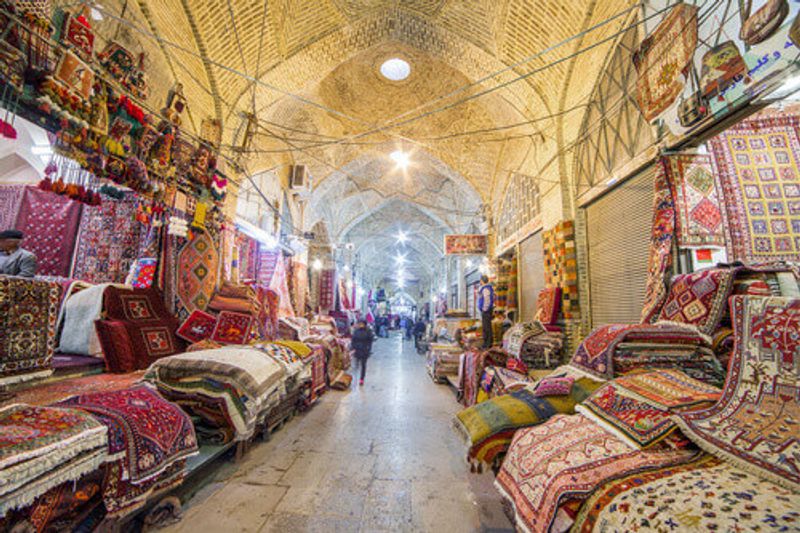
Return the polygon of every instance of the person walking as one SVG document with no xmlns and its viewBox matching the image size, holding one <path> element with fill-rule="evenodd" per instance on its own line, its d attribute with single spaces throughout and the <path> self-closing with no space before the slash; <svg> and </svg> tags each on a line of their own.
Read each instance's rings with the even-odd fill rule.
<svg viewBox="0 0 800 533">
<path fill-rule="evenodd" d="M 367 360 L 370 356 L 374 337 L 365 320 L 361 319 L 356 322 L 352 335 L 351 344 L 357 364 L 360 368 L 360 374 L 359 385 L 363 385 L 365 377 Z"/>
<path fill-rule="evenodd" d="M 492 323 L 495 300 L 494 286 L 490 283 L 487 275 L 481 276 L 481 285 L 478 290 L 478 308 L 481 314 L 482 324 L 482 329 L 483 347 L 489 349 L 493 344 L 493 338 Z"/>
</svg>

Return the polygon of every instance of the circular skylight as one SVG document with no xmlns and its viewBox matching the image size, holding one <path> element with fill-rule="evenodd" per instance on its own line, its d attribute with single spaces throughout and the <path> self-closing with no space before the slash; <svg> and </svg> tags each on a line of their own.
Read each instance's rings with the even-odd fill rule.
<svg viewBox="0 0 800 533">
<path fill-rule="evenodd" d="M 381 74 L 386 78 L 392 81 L 401 81 L 407 78 L 410 74 L 411 68 L 408 62 L 398 58 L 393 58 L 386 61 L 381 65 L 380 70 Z"/>
</svg>

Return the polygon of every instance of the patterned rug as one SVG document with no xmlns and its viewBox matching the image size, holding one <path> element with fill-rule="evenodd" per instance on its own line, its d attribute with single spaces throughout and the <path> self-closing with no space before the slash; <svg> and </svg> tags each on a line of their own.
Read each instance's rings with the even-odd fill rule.
<svg viewBox="0 0 800 533">
<path fill-rule="evenodd" d="M 697 7 L 681 3 L 676 6 L 641 44 L 639 48 L 633 56 L 634 65 L 638 73 L 637 84 L 637 99 L 641 111 L 647 121 L 654 119 L 668 108 L 681 93 L 684 87 L 680 77 L 682 72 L 692 59 L 697 45 Z"/>
<path fill-rule="evenodd" d="M 704 402 L 716 402 L 721 394 L 721 390 L 705 383 L 687 376 L 684 372 L 674 369 L 664 369 L 655 371 L 631 374 L 619 377 L 614 381 L 618 386 L 624 388 L 626 395 L 637 397 L 657 407 L 664 409 L 669 409 L 677 407 L 686 407 Z"/>
<path fill-rule="evenodd" d="M 107 196 L 102 196 L 102 206 L 85 206 L 81 219 L 74 259 L 72 265 L 72 277 L 92 283 L 101 283 L 105 282 L 124 283 L 138 254 L 140 242 L 141 224 L 135 220 L 136 198 L 133 194 L 128 194 L 120 201 Z"/>
<path fill-rule="evenodd" d="M 564 499 L 585 499 L 600 484 L 620 476 L 680 464 L 691 460 L 698 452 L 665 448 L 649 450 L 634 450 L 626 443 L 612 435 L 595 423 L 580 415 L 560 415 L 539 426 L 520 430 L 516 433 L 496 480 L 495 485 L 514 508 L 518 528 L 535 533 L 548 532 L 555 519 L 559 504 Z"/>
<path fill-rule="evenodd" d="M 322 309 L 333 309 L 335 302 L 335 285 L 336 271 L 331 269 L 325 269 L 320 273 L 319 280 L 319 307 Z"/>
<path fill-rule="evenodd" d="M 138 371 L 127 374 L 117 374 L 105 373 L 83 377 L 60 380 L 38 385 L 18 391 L 12 401 L 20 403 L 43 406 L 50 405 L 74 396 L 94 392 L 110 392 L 130 388 L 140 380 L 145 371 Z"/>
<path fill-rule="evenodd" d="M 272 280 L 269 287 L 279 295 L 279 314 L 283 317 L 294 317 L 295 313 L 292 305 L 287 278 L 287 271 L 285 262 L 282 258 L 278 260 Z"/>
<path fill-rule="evenodd" d="M 83 394 L 61 402 L 57 405 L 82 410 L 92 415 L 108 428 L 108 452 L 110 461 L 120 460 L 125 478 L 134 484 L 145 482 L 159 475 L 175 462 L 197 453 L 197 443 L 191 419 L 177 406 L 168 402 L 145 385 L 138 385 L 129 389 Z"/>
<path fill-rule="evenodd" d="M 27 187 L 24 193 L 17 220 L 16 228 L 26 233 L 21 246 L 37 255 L 37 275 L 68 276 L 81 214 L 82 204 L 51 192 L 43 191 L 34 187 Z"/>
<path fill-rule="evenodd" d="M 675 236 L 675 203 L 671 194 L 666 160 L 662 160 L 658 162 L 654 188 L 653 219 L 652 223 L 648 262 L 648 275 L 641 319 L 641 323 L 650 323 L 660 311 L 667 296 L 667 282 L 672 270 L 673 260 L 672 250 Z"/>
<path fill-rule="evenodd" d="M 583 533 L 594 531 L 783 531 L 796 528 L 800 520 L 800 493 L 791 491 L 733 467 L 709 455 L 705 455 L 687 464 L 630 475 L 605 483 L 586 501 L 576 518 L 572 531 Z"/>
<path fill-rule="evenodd" d="M 0 228 L 8 229 L 16 227 L 16 222 L 25 189 L 24 185 L 5 185 L 0 187 Z"/>
<path fill-rule="evenodd" d="M 107 440 L 105 427 L 89 415 L 77 410 L 15 404 L 0 409 L 0 517 L 12 509 L 32 503 L 34 499 L 61 483 L 74 480 L 99 467 L 106 457 Z"/>
<path fill-rule="evenodd" d="M 520 322 L 512 326 L 504 335 L 502 341 L 502 348 L 514 357 L 519 357 L 521 353 L 522 347 L 528 339 L 545 333 L 546 331 L 541 322 L 537 321 L 531 322 Z"/>
<path fill-rule="evenodd" d="M 743 121 L 710 140 L 724 199 L 725 226 L 728 232 L 729 259 L 753 263 L 783 260 L 796 260 L 800 254 L 800 205 L 800 137 L 797 129 L 800 122 L 799 117 L 782 117 Z"/>
<path fill-rule="evenodd" d="M 180 320 L 185 320 L 191 312 L 197 309 L 205 310 L 213 294 L 217 280 L 218 261 L 219 257 L 211 238 L 206 233 L 197 233 L 180 251 L 177 259 L 175 284 L 177 300 L 177 312 Z"/>
<path fill-rule="evenodd" d="M 258 280 L 259 284 L 270 285 L 277 266 L 277 262 L 281 257 L 280 251 L 273 251 L 265 250 L 260 253 Z"/>
<path fill-rule="evenodd" d="M 0 385 L 23 381 L 51 373 L 51 360 L 55 348 L 56 326 L 61 289 L 60 283 L 39 280 L 0 276 Z"/>
<path fill-rule="evenodd" d="M 672 188 L 676 218 L 676 235 L 679 246 L 725 246 L 725 241 L 722 223 L 721 201 L 717 189 L 717 183 L 712 166 L 711 157 L 707 155 L 681 154 L 662 157 L 670 175 L 669 182 Z"/>
<path fill-rule="evenodd" d="M 729 365 L 728 376 L 721 400 L 711 408 L 675 416 L 676 421 L 687 436 L 707 451 L 728 461 L 740 468 L 795 491 L 800 490 L 800 433 L 797 426 L 800 415 L 800 385 L 797 380 L 800 369 L 800 344 L 797 333 L 800 329 L 800 299 L 735 296 L 731 300 L 731 309 L 736 339 L 736 346 Z"/>
<path fill-rule="evenodd" d="M 677 276 L 673 279 L 668 297 L 663 306 L 657 320 L 686 324 L 696 326 L 702 334 L 711 336 L 719 326 L 727 307 L 728 298 L 732 292 L 736 269 L 710 269 Z"/>
</svg>

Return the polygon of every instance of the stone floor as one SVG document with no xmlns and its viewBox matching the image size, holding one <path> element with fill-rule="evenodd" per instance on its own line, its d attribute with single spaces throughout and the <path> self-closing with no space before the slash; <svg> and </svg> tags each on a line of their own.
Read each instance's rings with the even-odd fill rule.
<svg viewBox="0 0 800 533">
<path fill-rule="evenodd" d="M 374 531 L 432 531 L 440 532 L 511 531 L 511 526 L 504 514 L 491 474 L 470 474 L 464 459 L 465 447 L 451 427 L 451 418 L 459 407 L 449 386 L 433 384 L 425 371 L 424 360 L 409 343 L 395 337 L 377 341 L 368 364 L 366 384 L 346 392 L 328 391 L 309 413 L 296 417 L 268 441 L 254 446 L 240 463 L 226 463 L 184 507 L 184 520 L 164 531 L 187 533 L 211 532 Z"/>
</svg>

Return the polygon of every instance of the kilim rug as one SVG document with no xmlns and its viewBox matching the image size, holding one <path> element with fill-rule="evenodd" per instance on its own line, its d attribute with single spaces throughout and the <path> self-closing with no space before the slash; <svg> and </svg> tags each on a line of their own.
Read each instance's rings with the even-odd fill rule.
<svg viewBox="0 0 800 533">
<path fill-rule="evenodd" d="M 0 186 L 0 227 L 0 231 L 16 227 L 16 222 L 20 207 L 22 202 L 22 198 L 26 187 L 22 185 L 10 185 L 8 186 Z"/>
<path fill-rule="evenodd" d="M 757 263 L 780 260 L 798 260 L 800 256 L 800 138 L 798 132 L 799 118 L 786 116 L 745 121 L 735 125 L 710 141 L 724 200 L 724 211 L 730 260 Z"/>
<path fill-rule="evenodd" d="M 0 276 L 0 384 L 5 384 L 23 381 L 51 373 L 51 360 L 55 349 L 56 327 L 61 288 L 59 283 L 13 277 Z"/>
<path fill-rule="evenodd" d="M 333 309 L 335 302 L 335 283 L 336 271 L 332 269 L 326 269 L 321 272 L 319 278 L 319 307 L 322 309 Z"/>
<path fill-rule="evenodd" d="M 536 533 L 549 531 L 561 501 L 567 498 L 586 499 L 596 487 L 604 482 L 625 475 L 681 464 L 691 460 L 698 452 L 691 450 L 675 450 L 667 448 L 648 450 L 633 450 L 629 445 L 581 415 L 560 415 L 539 426 L 522 429 L 516 433 L 494 484 L 514 508 L 517 524 L 522 530 Z"/>
<path fill-rule="evenodd" d="M 702 448 L 749 472 L 795 491 L 800 491 L 800 432 L 797 427 L 800 416 L 800 343 L 800 299 L 735 296 L 731 300 L 731 310 L 736 338 L 735 349 L 730 361 L 727 380 L 720 401 L 708 409 L 677 415 L 675 419 L 684 433 Z"/>
<path fill-rule="evenodd" d="M 135 220 L 136 200 L 134 194 L 128 194 L 120 201 L 104 195 L 101 206 L 85 206 L 80 223 L 77 244 L 72 265 L 72 277 L 92 283 L 124 283 L 138 254 L 140 241 L 141 224 Z"/>
<path fill-rule="evenodd" d="M 689 406 L 704 402 L 717 401 L 722 393 L 720 389 L 688 376 L 682 371 L 674 369 L 662 369 L 648 372 L 634 373 L 616 378 L 615 383 L 626 390 L 624 394 L 639 398 L 655 406 L 665 409 Z"/>
<path fill-rule="evenodd" d="M 672 281 L 669 294 L 658 317 L 659 321 L 674 322 L 696 326 L 702 334 L 711 336 L 719 326 L 727 307 L 727 301 L 733 288 L 733 283 L 737 270 L 728 268 L 710 269 L 676 276 Z"/>
<path fill-rule="evenodd" d="M 673 261 L 673 246 L 675 234 L 675 203 L 671 193 L 668 174 L 665 159 L 657 163 L 657 173 L 655 177 L 653 215 L 648 263 L 648 275 L 641 319 L 642 324 L 652 322 L 659 312 L 667 295 L 667 281 L 672 269 Z"/>
<path fill-rule="evenodd" d="M 670 175 L 669 182 L 671 186 L 675 207 L 676 224 L 675 233 L 679 246 L 725 246 L 722 222 L 722 211 L 710 155 L 681 154 L 664 156 L 664 163 Z"/>
<path fill-rule="evenodd" d="M 585 533 L 597 531 L 756 531 L 796 529 L 800 519 L 800 493 L 791 491 L 727 464 L 709 455 L 704 455 L 690 463 L 629 475 L 606 483 L 596 490 L 579 511 L 571 531 Z"/>
<path fill-rule="evenodd" d="M 637 84 L 637 98 L 640 109 L 646 120 L 650 121 L 666 110 L 682 92 L 683 84 L 680 77 L 682 72 L 692 59 L 697 45 L 697 7 L 680 2 L 662 21 L 650 36 L 643 40 L 638 50 L 633 56 L 634 65 L 638 73 Z"/>
<path fill-rule="evenodd" d="M 175 276 L 175 282 L 177 301 L 177 312 L 180 319 L 185 320 L 191 312 L 197 309 L 205 310 L 211 298 L 217 282 L 218 254 L 210 237 L 204 233 L 197 233 L 192 240 L 186 243 L 178 254 Z"/>
<path fill-rule="evenodd" d="M 33 187 L 27 187 L 24 193 L 17 220 L 16 228 L 26 233 L 21 246 L 37 255 L 37 275 L 68 276 L 79 222 L 81 215 L 82 204 L 60 195 Z"/>
</svg>

